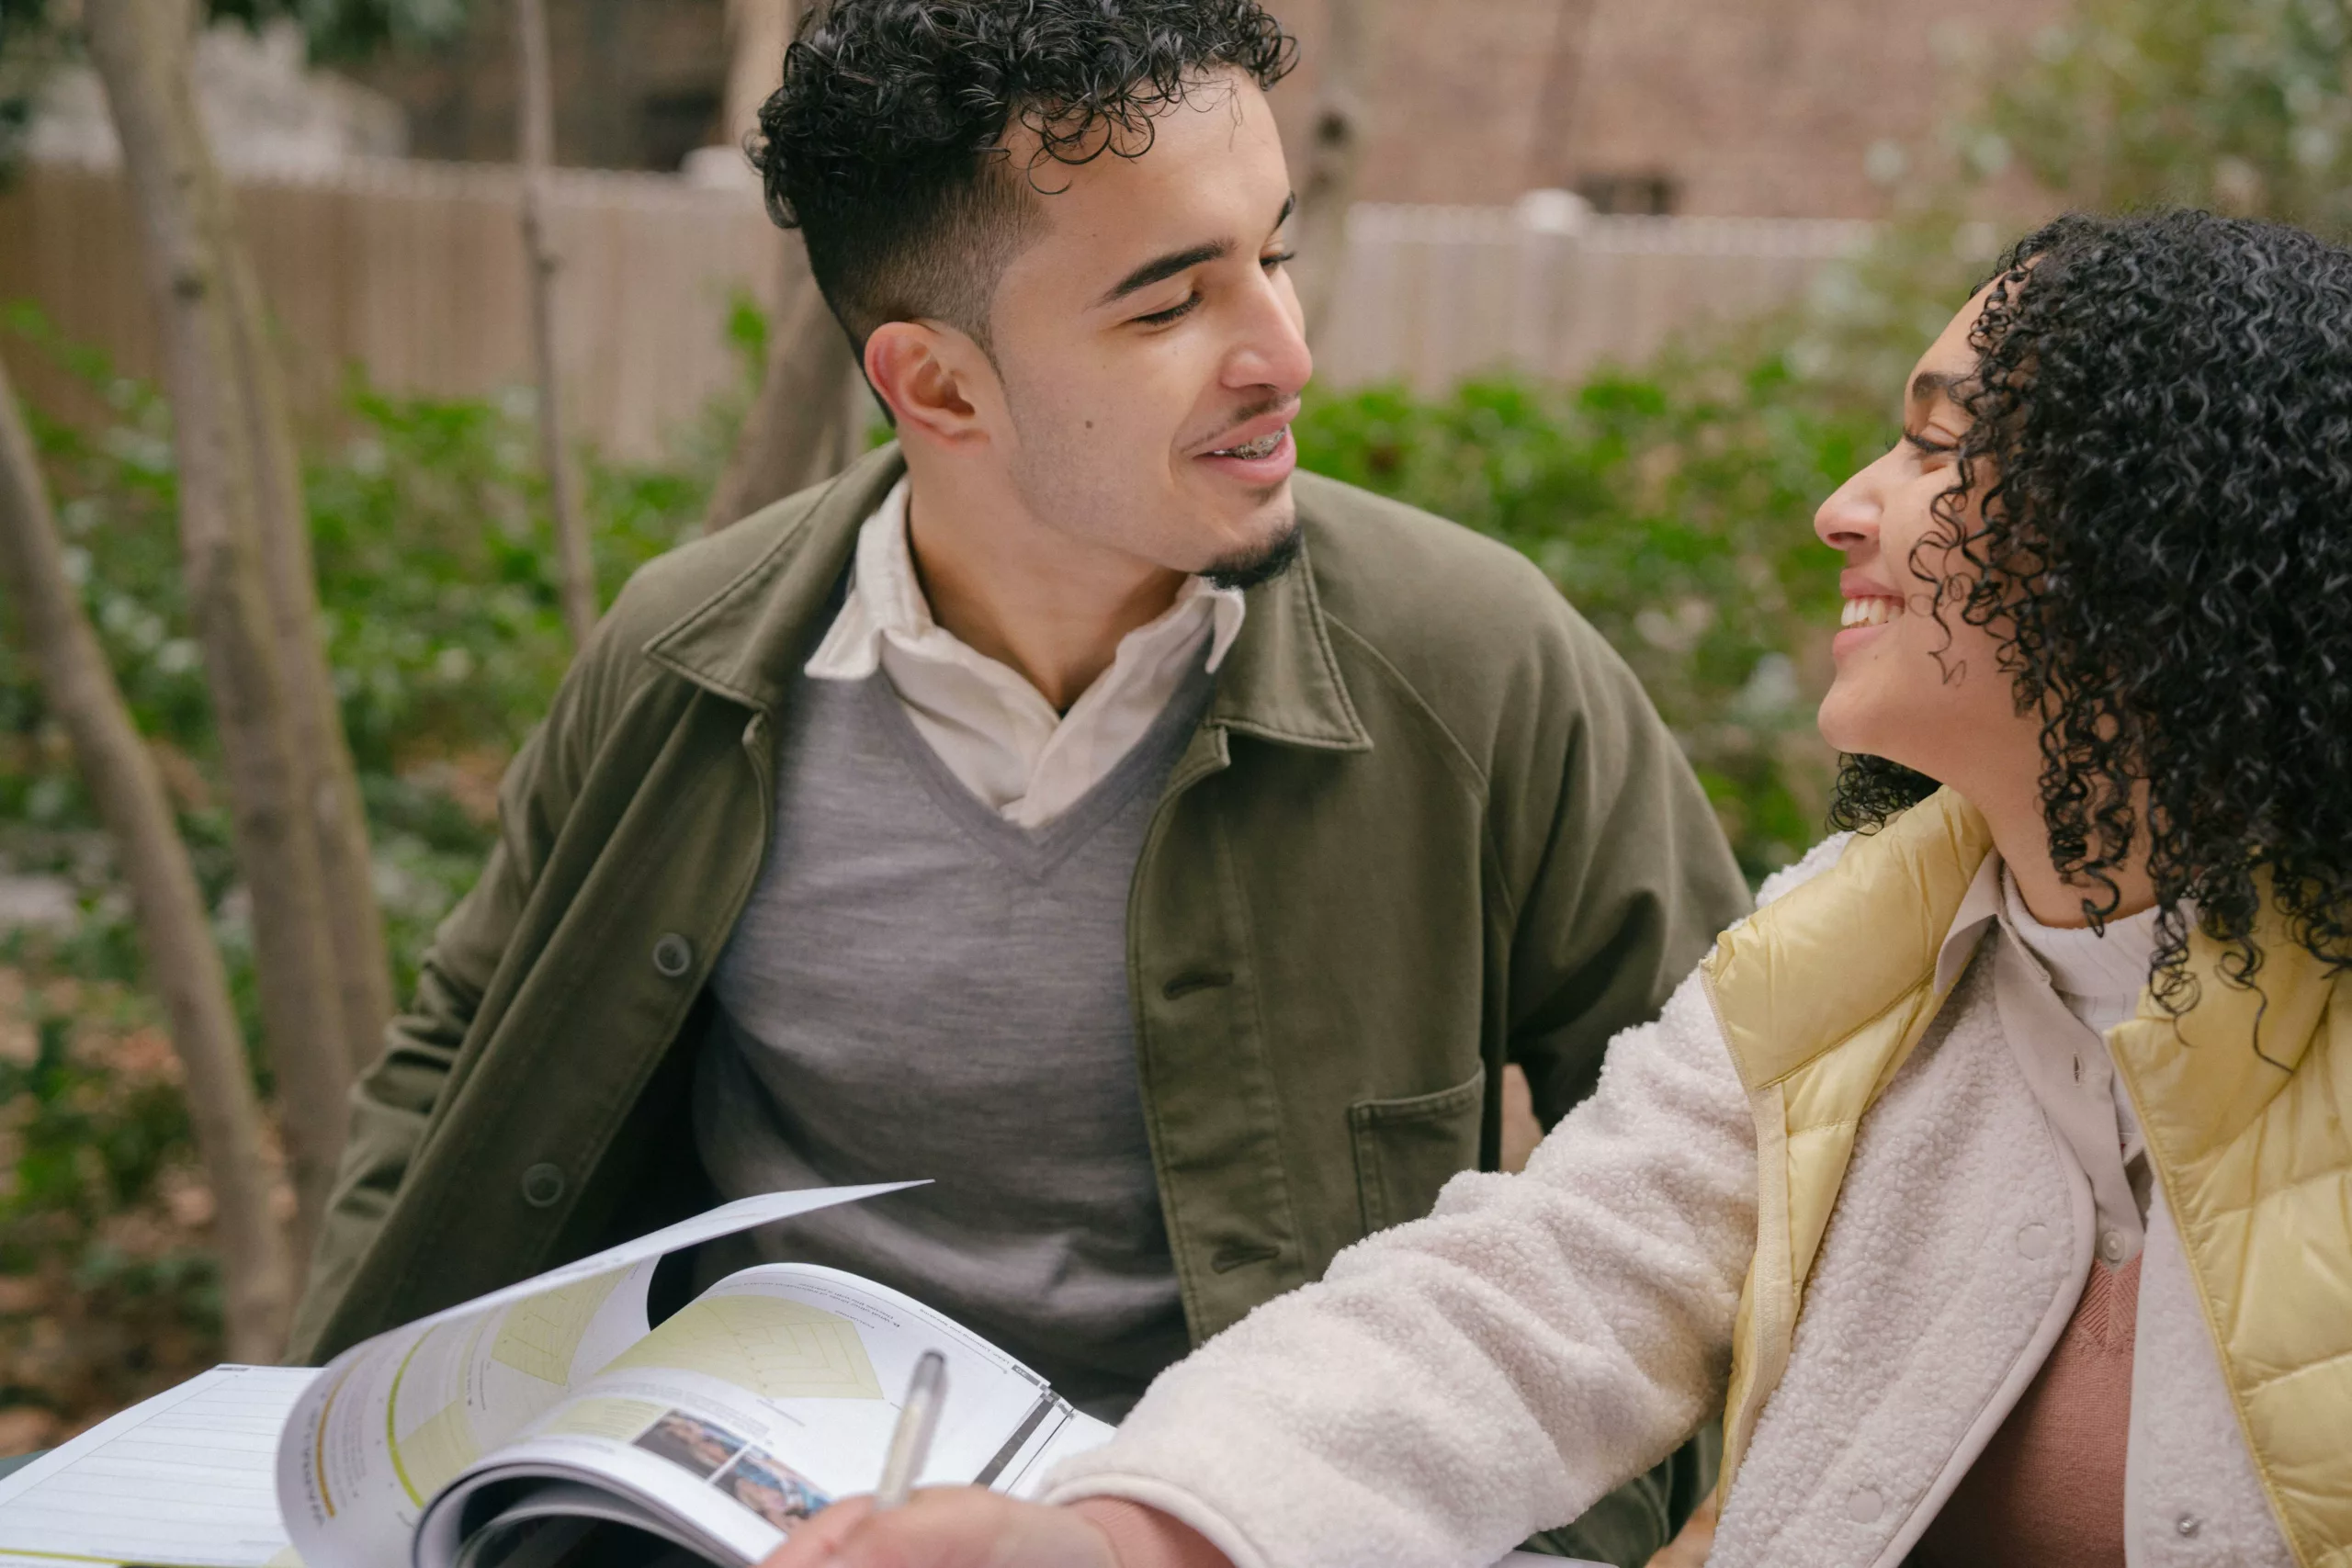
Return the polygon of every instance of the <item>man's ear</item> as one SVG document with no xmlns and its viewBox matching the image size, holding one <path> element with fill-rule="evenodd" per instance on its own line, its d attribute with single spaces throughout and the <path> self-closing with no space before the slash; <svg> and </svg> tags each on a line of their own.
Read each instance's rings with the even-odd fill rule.
<svg viewBox="0 0 2352 1568">
<path fill-rule="evenodd" d="M 987 356 L 969 336 L 950 327 L 923 321 L 891 321 L 876 328 L 865 347 L 865 369 L 870 384 L 894 414 L 901 436 L 917 435 L 945 446 L 984 443 L 988 437 L 982 409 L 991 399 L 993 372 Z"/>
</svg>

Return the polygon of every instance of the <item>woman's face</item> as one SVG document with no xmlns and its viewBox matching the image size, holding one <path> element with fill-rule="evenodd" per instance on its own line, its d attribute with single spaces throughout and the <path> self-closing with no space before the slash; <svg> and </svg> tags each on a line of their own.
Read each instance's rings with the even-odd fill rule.
<svg viewBox="0 0 2352 1568">
<path fill-rule="evenodd" d="M 1840 580 L 1844 622 L 1831 642 L 1836 675 L 1819 711 L 1819 732 L 1838 751 L 1880 756 L 1928 775 L 1985 805 L 1987 792 L 2030 785 L 2038 767 L 2039 720 L 2017 713 L 2011 679 L 1998 668 L 1998 642 L 1991 630 L 1964 623 L 1949 591 L 1939 616 L 1935 608 L 1937 582 L 1967 565 L 1941 541 L 1951 529 L 1934 518 L 1931 506 L 1956 480 L 1954 447 L 1969 424 L 1951 390 L 1975 372 L 1976 355 L 1967 341 L 1984 302 L 1982 293 L 1969 301 L 1917 362 L 1905 390 L 1904 435 L 1889 452 L 1853 476 L 1822 504 L 1815 519 L 1817 535 L 1847 558 Z M 1963 498 L 1958 514 L 1973 529 L 1979 515 L 1974 500 Z M 1975 465 L 1978 490 L 1990 481 L 1981 461 Z"/>
</svg>

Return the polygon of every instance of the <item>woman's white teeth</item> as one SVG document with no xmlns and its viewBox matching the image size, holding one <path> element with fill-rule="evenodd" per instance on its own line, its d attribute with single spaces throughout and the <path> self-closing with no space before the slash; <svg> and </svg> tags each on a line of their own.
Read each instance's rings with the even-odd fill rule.
<svg viewBox="0 0 2352 1568">
<path fill-rule="evenodd" d="M 1894 600 L 1880 597 L 1847 599 L 1844 604 L 1840 626 L 1844 628 L 1883 625 L 1889 620 L 1895 607 Z"/>
<path fill-rule="evenodd" d="M 1243 445 L 1216 451 L 1212 455 L 1249 459 L 1257 459 L 1272 456 L 1279 447 L 1287 430 L 1285 426 L 1265 436 Z"/>
</svg>

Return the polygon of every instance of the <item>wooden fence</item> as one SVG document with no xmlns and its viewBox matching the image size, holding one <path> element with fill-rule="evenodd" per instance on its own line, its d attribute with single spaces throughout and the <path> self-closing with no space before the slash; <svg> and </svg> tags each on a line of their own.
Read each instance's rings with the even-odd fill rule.
<svg viewBox="0 0 2352 1568">
<path fill-rule="evenodd" d="M 1772 307 L 1800 296 L 1818 271 L 1867 237 L 1867 226 L 1837 222 L 1591 217 L 1555 192 L 1510 209 L 1361 206 L 1351 216 L 1347 260 L 1318 361 L 1323 380 L 1341 385 L 1396 378 L 1432 390 L 1480 371 L 1510 365 L 1542 376 L 1570 377 L 1603 359 L 1640 361 L 1676 331 Z M 352 165 L 328 177 L 255 177 L 240 186 L 241 211 L 303 408 L 329 412 L 351 366 L 388 389 L 453 396 L 490 394 L 528 378 L 515 172 L 496 166 L 386 161 Z M 618 457 L 652 458 L 741 374 L 723 332 L 729 301 L 746 294 L 773 310 L 784 274 L 782 243 L 750 191 L 698 186 L 669 175 L 561 171 L 554 182 L 552 227 L 563 257 L 557 304 L 562 376 L 577 433 Z M 116 175 L 99 168 L 36 164 L 0 194 L 0 302 L 31 301 L 67 340 L 103 348 L 123 370 L 152 376 L 157 367 L 134 228 Z M 34 400 L 69 416 L 96 411 L 72 380 L 19 349 L 10 364 Z"/>
<path fill-rule="evenodd" d="M 489 394 L 530 379 L 517 172 L 503 166 L 388 161 L 350 165 L 331 178 L 262 178 L 239 185 L 241 216 L 302 406 L 329 409 L 354 365 L 386 389 L 451 396 Z M 783 272 L 782 240 L 749 194 L 695 186 L 673 176 L 566 171 L 553 183 L 550 227 L 562 255 L 556 306 L 567 414 L 577 433 L 619 457 L 651 457 L 741 373 L 724 335 L 729 300 L 746 291 L 773 310 Z M 105 349 L 123 369 L 152 376 L 158 367 L 133 220 L 116 176 L 98 169 L 34 164 L 0 198 L 0 301 L 31 300 L 67 339 Z M 74 389 L 17 351 L 28 398 L 76 409 Z"/>
<path fill-rule="evenodd" d="M 1342 386 L 1400 378 L 1425 391 L 1440 390 L 1469 376 L 1508 367 L 1541 378 L 1572 378 L 1606 361 L 1634 366 L 1653 356 L 1673 335 L 1756 315 L 1800 299 L 1824 268 L 1867 243 L 1872 225 L 1838 220 L 1592 216 L 1566 193 L 1544 192 L 1506 209 L 1361 205 L 1351 214 L 1348 251 L 1329 330 L 1318 346 L 1317 376 Z"/>
</svg>

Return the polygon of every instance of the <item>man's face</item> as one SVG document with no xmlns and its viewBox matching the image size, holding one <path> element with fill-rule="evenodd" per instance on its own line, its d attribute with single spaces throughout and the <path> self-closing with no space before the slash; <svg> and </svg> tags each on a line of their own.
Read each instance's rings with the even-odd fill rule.
<svg viewBox="0 0 2352 1568">
<path fill-rule="evenodd" d="M 1291 191 L 1284 158 L 1262 93 L 1238 73 L 1216 75 L 1157 117 L 1152 147 L 1137 158 L 1104 154 L 1085 164 L 1036 164 L 1041 232 L 1006 268 L 993 300 L 989 327 L 1011 429 L 999 434 L 1012 483 L 1035 519 L 1049 528 L 1182 572 L 1245 572 L 1286 543 L 1295 525 L 1289 479 L 1296 460 L 1288 427 L 1311 369 L 1297 299 L 1282 265 Z M 1011 141 L 1016 178 L 1032 145 L 1018 134 Z"/>
</svg>

